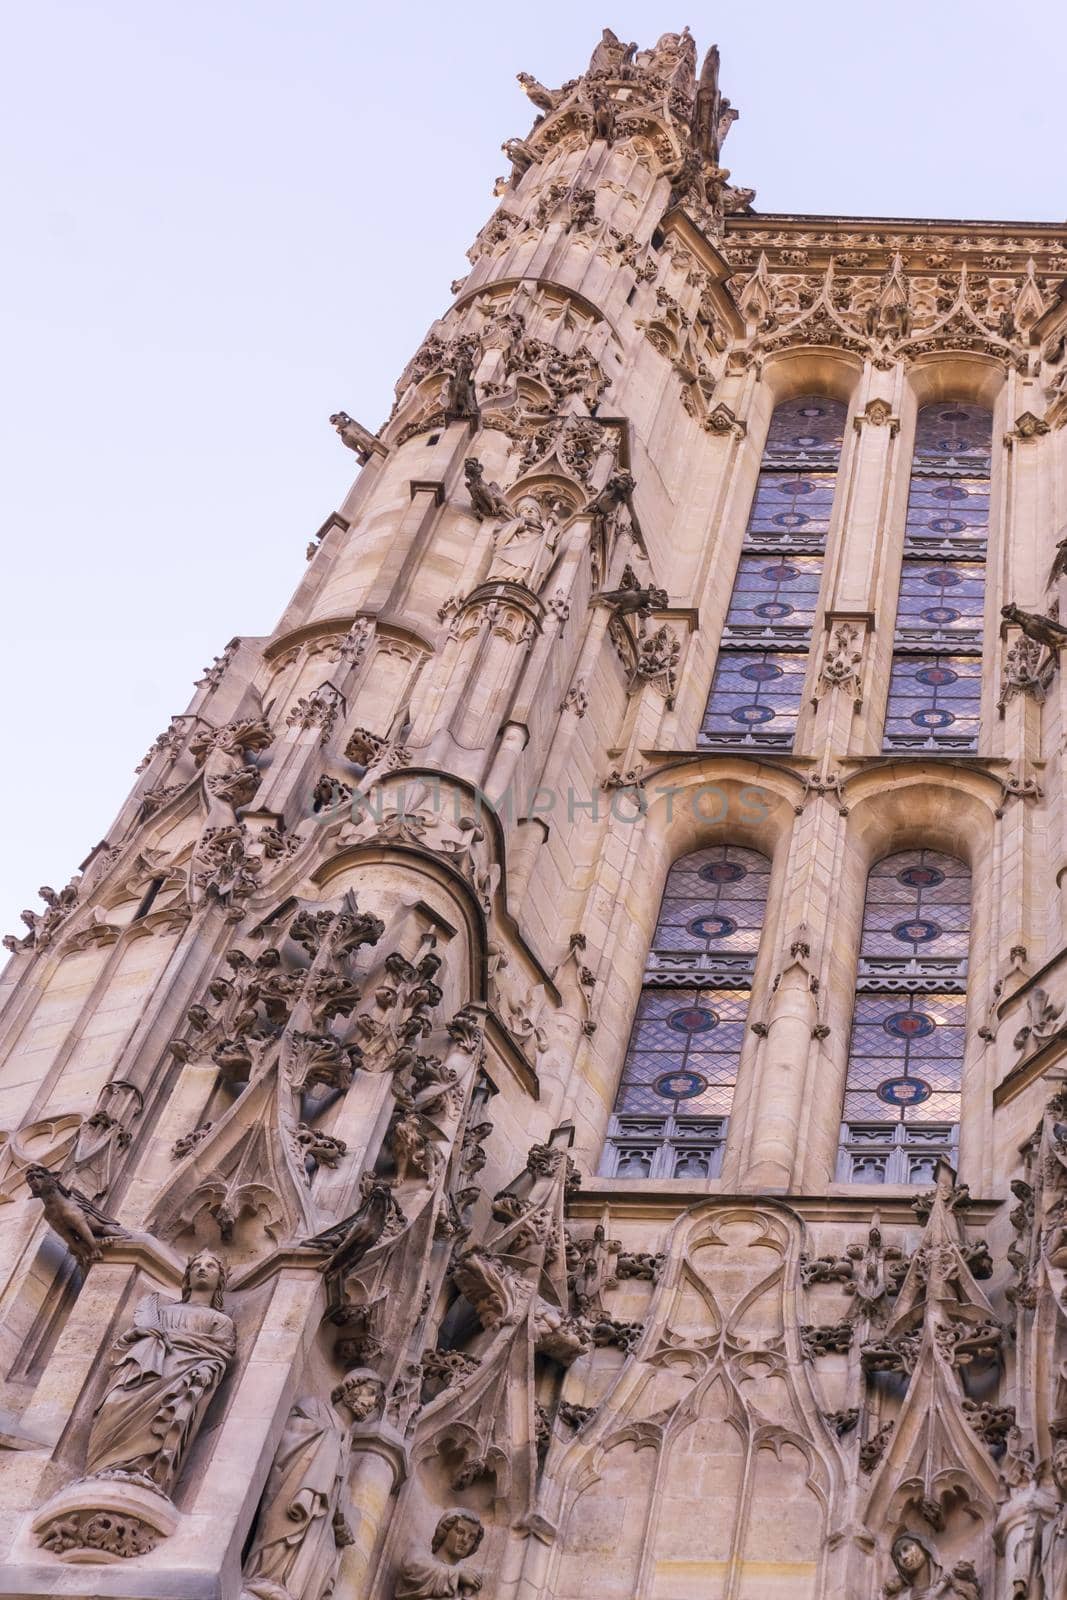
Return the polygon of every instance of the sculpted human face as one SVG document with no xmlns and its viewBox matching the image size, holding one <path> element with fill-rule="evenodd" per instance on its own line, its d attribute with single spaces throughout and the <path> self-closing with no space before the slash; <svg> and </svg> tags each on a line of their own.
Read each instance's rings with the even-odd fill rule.
<svg viewBox="0 0 1067 1600">
<path fill-rule="evenodd" d="M 478 1530 L 474 1524 L 464 1519 L 457 1522 L 450 1528 L 445 1540 L 444 1547 L 446 1553 L 455 1559 L 460 1560 L 470 1555 L 478 1544 Z"/>
<path fill-rule="evenodd" d="M 213 1294 L 219 1286 L 221 1278 L 221 1270 L 218 1262 L 211 1254 L 203 1253 L 193 1258 L 189 1266 L 189 1284 L 191 1289 Z"/>
<path fill-rule="evenodd" d="M 897 1564 L 902 1571 L 911 1574 L 919 1572 L 926 1563 L 926 1554 L 916 1540 L 900 1540 L 896 1550 Z"/>
<path fill-rule="evenodd" d="M 379 1400 L 379 1391 L 377 1386 L 368 1380 L 346 1387 L 344 1394 L 344 1402 L 356 1422 L 365 1421 L 377 1408 Z"/>
</svg>

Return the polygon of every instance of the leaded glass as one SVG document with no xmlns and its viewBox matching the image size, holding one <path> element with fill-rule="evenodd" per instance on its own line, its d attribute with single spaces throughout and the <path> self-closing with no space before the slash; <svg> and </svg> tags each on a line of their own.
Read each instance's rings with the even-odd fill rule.
<svg viewBox="0 0 1067 1600">
<path fill-rule="evenodd" d="M 894 657 L 890 683 L 884 743 L 888 749 L 915 750 L 972 750 L 977 749 L 981 688 L 981 660 L 980 656 L 899 654 Z"/>
<path fill-rule="evenodd" d="M 684 856 L 674 863 L 668 875 L 653 941 L 653 951 L 701 951 L 714 953 L 726 951 L 754 956 L 757 950 L 767 894 L 770 862 L 756 851 L 733 846 L 715 845 Z"/>
<path fill-rule="evenodd" d="M 911 483 L 906 525 L 907 544 L 921 550 L 965 550 L 968 544 L 984 549 L 989 517 L 989 479 L 964 479 L 956 477 L 934 479 L 914 475 Z"/>
<path fill-rule="evenodd" d="M 872 1120 L 929 1123 L 958 1122 L 966 998 L 962 995 L 859 994 L 853 1020 L 850 1063 L 844 1114 L 846 1123 Z"/>
<path fill-rule="evenodd" d="M 978 406 L 939 401 L 922 408 L 918 414 L 907 517 L 905 550 L 909 555 L 941 550 L 966 554 L 969 548 L 983 554 L 989 519 L 989 482 L 992 434 L 992 413 Z"/>
<path fill-rule="evenodd" d="M 847 409 L 841 401 L 808 394 L 780 404 L 772 415 L 745 539 L 722 636 L 716 672 L 699 740 L 700 745 L 754 745 L 785 748 L 792 744 L 803 691 L 807 655 L 817 608 L 826 535 L 829 527 Z"/>
<path fill-rule="evenodd" d="M 619 1115 L 684 1110 L 689 1114 L 727 1114 L 730 1110 L 739 1054 L 743 1042 L 748 1002 L 748 992 L 686 988 L 643 990 L 637 1010 L 616 1105 Z"/>
<path fill-rule="evenodd" d="M 780 635 L 787 630 L 799 629 L 807 637 L 813 624 L 818 597 L 822 563 L 818 557 L 798 555 L 785 559 L 777 555 L 743 555 L 739 563 L 726 624 L 729 633 L 738 637 Z"/>
<path fill-rule="evenodd" d="M 966 960 L 970 920 L 971 879 L 968 867 L 956 858 L 928 849 L 893 854 L 875 865 L 869 874 L 860 949 L 860 957 L 901 957 L 929 953 Z"/>
<path fill-rule="evenodd" d="M 837 470 L 820 472 L 773 471 L 764 467 L 759 478 L 749 520 L 746 543 L 790 545 L 817 537 L 822 543 L 828 530 Z"/>
<path fill-rule="evenodd" d="M 792 744 L 800 706 L 808 655 L 781 651 L 743 651 L 721 650 L 698 742 L 702 745 L 747 743 L 788 747 Z"/>
<path fill-rule="evenodd" d="M 805 395 L 782 402 L 776 407 L 770 422 L 763 458 L 764 466 L 786 459 L 790 461 L 800 458 L 816 459 L 829 455 L 835 468 L 843 442 L 847 408 L 843 402 L 821 395 Z"/>
<path fill-rule="evenodd" d="M 984 599 L 984 563 L 906 560 L 903 564 L 896 625 L 899 644 L 906 634 L 920 640 L 930 639 L 934 642 L 961 637 L 980 646 Z"/>
<path fill-rule="evenodd" d="M 979 476 L 989 473 L 992 435 L 992 414 L 988 409 L 969 403 L 936 401 L 921 408 L 917 418 L 914 451 L 915 466 L 962 464 L 967 473 Z"/>
<path fill-rule="evenodd" d="M 856 1181 L 926 1182 L 930 1160 L 953 1153 L 958 1125 L 966 1007 L 965 980 L 970 921 L 970 872 L 962 862 L 943 853 L 922 849 L 896 853 L 876 864 L 869 874 L 861 940 L 859 970 L 844 1106 L 839 1176 Z M 949 984 L 937 984 L 938 972 Z"/>
<path fill-rule="evenodd" d="M 731 845 L 714 845 L 678 859 L 668 876 L 616 1100 L 602 1170 L 613 1176 L 711 1177 L 718 1171 L 746 1023 L 750 982 L 765 910 L 770 863 L 757 851 Z"/>
</svg>

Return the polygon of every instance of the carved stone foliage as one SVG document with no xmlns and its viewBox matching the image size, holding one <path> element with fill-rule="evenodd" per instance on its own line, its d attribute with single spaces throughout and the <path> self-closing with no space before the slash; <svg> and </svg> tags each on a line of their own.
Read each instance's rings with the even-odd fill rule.
<svg viewBox="0 0 1067 1600">
<path fill-rule="evenodd" d="M 571 1312 L 563 1218 L 566 1195 L 578 1180 L 565 1149 L 572 1130 L 559 1129 L 549 1144 L 532 1146 L 525 1170 L 493 1199 L 492 1222 L 479 1242 L 456 1253 L 450 1276 L 460 1296 L 439 1332 L 439 1345 L 471 1357 L 475 1363 L 454 1374 L 446 1389 L 425 1402 L 414 1424 L 415 1459 L 441 1463 L 456 1491 L 484 1479 L 495 1481 L 497 1493 L 508 1496 L 514 1518 L 529 1512 L 535 1503 L 540 1460 L 545 1446 L 545 1423 L 536 1410 L 535 1359 L 538 1355 L 561 1373 L 592 1348 L 592 1330 L 585 1319 Z"/>
<path fill-rule="evenodd" d="M 1028 992 L 1026 999 L 1028 1020 L 1016 1033 L 1013 1040 L 1013 1048 L 1027 1055 L 1062 1036 L 1067 1030 L 1067 1019 L 1064 1015 L 1064 1006 L 1054 1002 L 1044 988 L 1036 987 Z"/>
<path fill-rule="evenodd" d="M 825 651 L 815 692 L 815 703 L 829 691 L 840 690 L 851 697 L 854 711 L 862 709 L 862 639 L 860 630 L 848 623 L 841 622 L 834 628 Z"/>
<path fill-rule="evenodd" d="M 68 1170 L 86 1190 L 91 1200 L 98 1201 L 108 1193 L 115 1178 L 118 1159 L 129 1145 L 132 1137 L 132 1125 L 140 1116 L 143 1109 L 143 1096 L 137 1086 L 123 1079 L 112 1079 L 101 1091 L 94 1109 L 81 1125 L 68 1165 Z"/>
<path fill-rule="evenodd" d="M 593 53 L 587 73 L 557 90 L 547 89 L 528 74 L 519 74 L 519 81 L 542 112 L 528 137 L 505 147 L 513 162 L 512 185 L 534 164 L 548 159 L 554 150 L 572 141 L 603 141 L 608 146 L 626 145 L 640 164 L 672 177 L 667 210 L 683 205 L 705 232 L 720 234 L 726 214 L 749 209 L 755 192 L 730 186 L 730 172 L 719 164 L 721 145 L 738 113 L 718 90 L 718 50 L 709 50 L 698 77 L 694 42 L 687 27 L 679 33 L 664 33 L 650 49 L 623 42 L 608 28 Z"/>
<path fill-rule="evenodd" d="M 260 715 L 237 718 L 221 727 L 197 729 L 188 746 L 200 769 L 199 775 L 206 811 L 199 838 L 190 861 L 188 894 L 191 905 L 207 900 L 221 904 L 231 915 L 239 916 L 246 900 L 255 891 L 264 856 L 256 852 L 252 839 L 238 817 L 239 809 L 251 804 L 261 781 L 254 757 L 273 743 L 273 733 Z"/>
<path fill-rule="evenodd" d="M 339 1097 L 347 1093 L 364 1060 L 363 1042 L 374 1045 L 375 1027 L 367 1022 L 377 1012 L 396 1017 L 395 1051 L 416 1041 L 441 993 L 396 951 L 391 962 L 412 972 L 405 992 L 393 989 L 387 1004 L 388 974 L 359 969 L 360 951 L 377 943 L 385 930 L 380 919 L 360 911 L 351 893 L 336 907 L 307 905 L 272 930 L 271 943 L 253 956 L 243 949 L 231 950 L 203 999 L 189 1010 L 184 1033 L 171 1047 L 181 1060 L 214 1063 L 223 1086 L 243 1091 L 237 1101 L 221 1100 L 222 1112 L 181 1146 L 181 1166 L 156 1205 L 157 1225 L 173 1237 L 212 1220 L 224 1240 L 247 1236 L 249 1247 L 260 1229 L 273 1240 L 315 1225 L 310 1188 L 316 1170 L 342 1160 L 346 1147 L 321 1124 Z"/>
<path fill-rule="evenodd" d="M 333 683 L 325 682 L 306 695 L 299 698 L 289 710 L 285 721 L 288 727 L 304 731 L 318 729 L 318 743 L 326 743 L 339 716 L 343 714 L 345 702 L 344 697 Z"/>
<path fill-rule="evenodd" d="M 854 270 L 863 264 L 839 236 L 817 241 L 818 253 L 832 252 L 823 271 L 803 271 L 814 264 L 810 248 L 781 248 L 777 238 L 758 254 L 751 277 L 737 285 L 738 304 L 756 333 L 756 348 L 767 353 L 799 344 L 831 344 L 873 359 L 876 366 L 885 370 L 896 361 L 947 350 L 973 351 L 992 355 L 1026 372 L 1029 319 L 1035 294 L 1045 304 L 1052 290 L 1052 279 L 1039 284 L 1032 266 L 1005 259 L 999 270 L 980 270 L 951 259 L 905 259 L 899 241 L 881 274 Z M 866 256 L 884 256 L 885 240 Z M 922 240 L 911 247 L 930 251 L 931 240 Z M 740 253 L 748 263 L 752 253 L 744 250 Z"/>
<path fill-rule="evenodd" d="M 1042 644 L 1022 633 L 1010 646 L 1005 656 L 997 708 L 1002 716 L 1006 707 L 1016 696 L 1025 695 L 1035 700 L 1038 705 L 1043 705 L 1054 665 L 1047 657 Z"/>
<path fill-rule="evenodd" d="M 666 699 L 668 709 L 673 707 L 677 681 L 677 668 L 682 654 L 682 645 L 673 629 L 665 623 L 656 628 L 645 626 L 638 640 L 634 685 L 649 683 Z"/>
<path fill-rule="evenodd" d="M 1019 1387 L 1032 1426 L 1023 1432 L 1004 1418 L 1006 1501 L 998 1525 L 998 1540 L 1013 1573 L 1026 1578 L 1032 1587 L 1017 1589 L 1018 1594 L 1053 1595 L 1067 1582 L 1067 1383 L 1064 1378 L 1067 1337 L 1067 1100 L 1058 1072 L 1041 1122 L 1023 1147 L 1024 1172 L 1010 1184 L 1015 1202 L 1010 1217 L 1016 1240 L 1007 1253 L 1015 1278 L 1007 1293 L 1016 1311 L 1015 1340 Z"/>
<path fill-rule="evenodd" d="M 454 420 L 478 420 L 485 426 L 531 434 L 550 425 L 553 417 L 594 412 L 610 382 L 597 353 L 587 341 L 593 336 L 601 344 L 605 334 L 596 332 L 588 308 L 576 314 L 569 301 L 539 290 L 536 296 L 524 288 L 510 292 L 504 300 L 486 292 L 429 333 L 399 382 L 393 416 L 407 418 L 395 436 L 398 445 L 415 434 Z M 580 201 L 565 200 L 584 227 Z"/>
<path fill-rule="evenodd" d="M 46 908 L 42 913 L 28 908 L 21 913 L 21 919 L 29 931 L 23 936 L 5 935 L 2 941 L 3 947 L 15 954 L 25 950 L 43 950 L 49 946 L 78 903 L 80 874 L 58 892 L 46 884 L 37 891 Z"/>
</svg>

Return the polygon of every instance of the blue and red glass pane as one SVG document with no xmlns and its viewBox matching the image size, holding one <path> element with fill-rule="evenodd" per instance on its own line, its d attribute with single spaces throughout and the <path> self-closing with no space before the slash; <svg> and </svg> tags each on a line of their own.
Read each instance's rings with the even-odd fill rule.
<svg viewBox="0 0 1067 1600">
<path fill-rule="evenodd" d="M 968 475 L 980 476 L 989 472 L 992 441 L 992 412 L 980 406 L 938 400 L 920 409 L 917 420 L 914 450 L 915 464 L 950 466 L 957 461 Z"/>
<path fill-rule="evenodd" d="M 970 924 L 971 880 L 969 868 L 956 858 L 931 850 L 914 850 L 886 857 L 872 868 L 868 880 L 860 949 L 860 957 L 912 957 L 926 955 L 963 959 L 967 956 Z"/>
<path fill-rule="evenodd" d="M 615 1107 L 616 1115 L 646 1114 L 728 1115 L 731 1109 L 737 1064 L 744 1039 L 749 996 L 746 990 L 643 989 L 634 1024 Z"/>
<path fill-rule="evenodd" d="M 745 651 L 723 650 L 719 656 L 711 692 L 702 725 L 701 737 L 706 740 L 759 742 L 762 735 L 776 735 L 774 742 L 784 744 L 792 739 L 798 717 L 807 665 L 807 654 L 769 651 Z"/>
<path fill-rule="evenodd" d="M 715 845 L 676 860 L 668 875 L 652 947 L 658 951 L 756 954 L 764 916 L 769 878 L 769 861 L 758 852 L 734 846 Z"/>
<path fill-rule="evenodd" d="M 945 632 L 967 629 L 969 633 L 982 626 L 984 598 L 984 565 L 978 562 L 929 562 L 909 559 L 903 562 L 896 626 L 898 631 L 934 629 Z"/>
<path fill-rule="evenodd" d="M 820 395 L 807 395 L 783 402 L 776 407 L 770 423 L 763 459 L 766 465 L 777 459 L 815 453 L 831 453 L 835 458 L 840 454 L 848 408 L 843 402 Z"/>
<path fill-rule="evenodd" d="M 885 741 L 887 748 L 934 746 L 941 740 L 951 739 L 954 748 L 977 748 L 981 689 L 981 658 L 976 656 L 922 655 L 897 655 L 893 661 L 886 718 Z"/>
<path fill-rule="evenodd" d="M 968 540 L 983 542 L 988 532 L 990 491 L 988 478 L 928 477 L 919 475 L 920 470 L 917 465 L 911 481 L 905 531 L 910 535 L 964 543 Z"/>
<path fill-rule="evenodd" d="M 966 1001 L 963 995 L 860 994 L 856 998 L 843 1119 L 848 1123 L 901 1121 L 907 1123 L 956 1123 L 959 1119 L 960 1089 L 963 1057 Z"/>
<path fill-rule="evenodd" d="M 748 536 L 771 536 L 778 541 L 795 537 L 824 536 L 828 530 L 836 480 L 836 465 L 833 470 L 823 472 L 762 470 L 757 485 L 748 523 Z"/>
<path fill-rule="evenodd" d="M 801 555 L 784 558 L 773 555 L 743 555 L 739 564 L 726 623 L 728 627 L 744 626 L 772 630 L 778 625 L 800 626 L 810 629 L 814 619 L 819 593 L 821 558 Z"/>
</svg>

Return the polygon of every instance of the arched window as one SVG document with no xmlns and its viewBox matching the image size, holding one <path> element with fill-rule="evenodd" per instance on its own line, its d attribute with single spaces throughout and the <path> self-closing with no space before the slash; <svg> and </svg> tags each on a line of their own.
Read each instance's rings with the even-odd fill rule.
<svg viewBox="0 0 1067 1600">
<path fill-rule="evenodd" d="M 929 1183 L 939 1158 L 956 1158 L 964 1036 L 971 883 L 969 869 L 955 857 L 922 848 L 890 855 L 872 867 L 868 880 L 844 1109 L 838 1178 L 844 1182 Z"/>
<path fill-rule="evenodd" d="M 780 404 L 773 414 L 722 639 L 715 675 L 698 742 L 702 746 L 792 747 L 815 615 L 847 408 L 841 401 L 809 394 Z"/>
<path fill-rule="evenodd" d="M 977 405 L 940 401 L 923 407 L 918 416 L 884 742 L 888 750 L 975 750 L 978 742 L 985 554 L 988 525 L 992 414 Z"/>
<path fill-rule="evenodd" d="M 706 1177 L 718 1175 L 745 1028 L 750 988 L 767 896 L 769 861 L 756 850 L 717 844 L 681 858 L 670 868 L 613 1114 L 602 1169 L 606 1175 L 637 1177 Z"/>
</svg>

